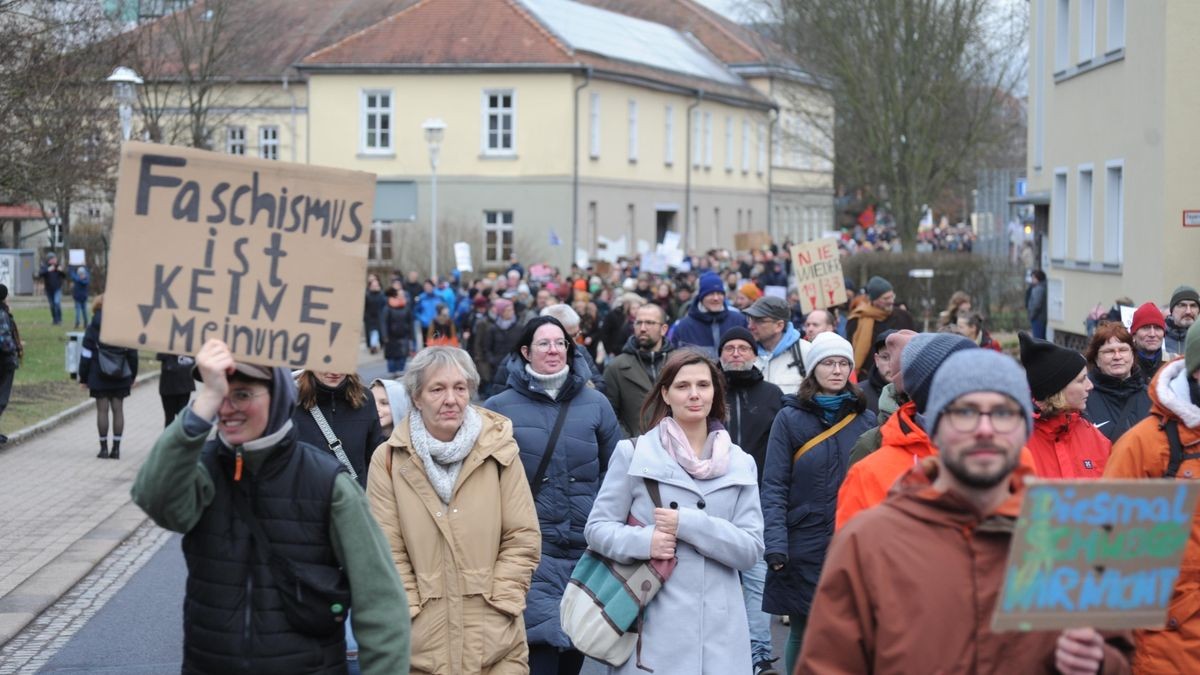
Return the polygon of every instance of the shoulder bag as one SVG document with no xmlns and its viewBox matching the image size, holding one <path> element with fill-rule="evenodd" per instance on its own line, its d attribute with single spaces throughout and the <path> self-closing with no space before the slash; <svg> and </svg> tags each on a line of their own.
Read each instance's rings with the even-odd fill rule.
<svg viewBox="0 0 1200 675">
<path fill-rule="evenodd" d="M 560 404 L 555 423 L 530 487 L 532 496 L 535 501 L 541 489 L 550 459 L 556 447 L 557 441 L 560 436 L 572 399 Z"/>
<path fill-rule="evenodd" d="M 318 405 L 314 405 L 309 410 L 310 413 L 326 440 L 328 447 L 338 460 L 347 470 L 352 478 L 357 480 L 358 476 L 343 448 L 341 441 L 337 438 Z"/>
<path fill-rule="evenodd" d="M 132 371 L 127 358 L 128 349 L 100 344 L 97 350 L 97 357 L 100 373 L 104 378 L 116 380 L 126 379 L 132 377 Z"/>
</svg>

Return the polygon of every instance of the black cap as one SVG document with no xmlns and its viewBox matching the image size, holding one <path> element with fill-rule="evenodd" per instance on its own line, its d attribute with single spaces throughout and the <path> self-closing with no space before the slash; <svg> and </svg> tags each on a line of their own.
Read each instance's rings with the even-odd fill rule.
<svg viewBox="0 0 1200 675">
<path fill-rule="evenodd" d="M 1061 391 L 1076 378 L 1086 365 L 1086 360 L 1079 352 L 1056 345 L 1048 341 L 1037 339 L 1023 331 L 1018 334 L 1020 346 L 1020 360 L 1026 371 L 1026 375 L 1033 398 L 1038 401 L 1042 401 Z"/>
<path fill-rule="evenodd" d="M 721 337 L 718 348 L 718 352 L 722 350 L 726 343 L 733 340 L 742 340 L 748 343 L 752 349 L 757 349 L 757 344 L 755 339 L 748 329 L 741 327 L 734 327 L 727 330 Z"/>
</svg>

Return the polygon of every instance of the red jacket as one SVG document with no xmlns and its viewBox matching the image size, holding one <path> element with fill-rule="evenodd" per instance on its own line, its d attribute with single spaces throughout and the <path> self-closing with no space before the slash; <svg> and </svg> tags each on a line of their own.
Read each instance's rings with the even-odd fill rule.
<svg viewBox="0 0 1200 675">
<path fill-rule="evenodd" d="M 1113 447 L 1104 475 L 1108 478 L 1163 478 L 1169 459 L 1169 445 L 1160 424 L 1175 419 L 1184 454 L 1200 453 L 1200 407 L 1191 401 L 1183 360 L 1179 359 L 1161 367 L 1147 389 L 1152 403 L 1150 415 L 1121 436 Z M 1161 630 L 1135 631 L 1136 650 L 1134 661 L 1135 672 L 1149 675 L 1185 673 L 1200 673 L 1200 508 L 1198 508 L 1168 610 L 1167 626 Z M 1177 480 L 1200 480 L 1200 458 L 1182 461 L 1176 476 Z"/>
<path fill-rule="evenodd" d="M 1032 453 L 1037 477 L 1050 479 L 1093 479 L 1102 477 L 1111 449 L 1111 442 L 1077 411 L 1045 418 L 1035 414 L 1034 431 L 1026 445 Z"/>
<path fill-rule="evenodd" d="M 880 428 L 882 443 L 878 450 L 851 466 L 839 490 L 836 517 L 836 528 L 840 530 L 850 519 L 864 509 L 877 505 L 882 502 L 897 479 L 911 469 L 923 458 L 933 456 L 937 453 L 924 429 L 915 420 L 916 411 L 914 402 L 910 401 L 902 405 Z"/>
</svg>

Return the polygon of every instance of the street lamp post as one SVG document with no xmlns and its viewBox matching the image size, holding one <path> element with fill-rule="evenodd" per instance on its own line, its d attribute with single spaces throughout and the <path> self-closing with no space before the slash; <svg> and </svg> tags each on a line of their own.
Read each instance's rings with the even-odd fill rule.
<svg viewBox="0 0 1200 675">
<path fill-rule="evenodd" d="M 132 106 L 137 101 L 134 86 L 143 84 L 143 80 L 133 69 L 118 65 L 106 81 L 114 83 L 114 97 L 117 101 L 123 140 L 130 140 L 132 133 Z"/>
<path fill-rule="evenodd" d="M 431 256 L 431 278 L 436 280 L 438 268 L 437 261 L 438 257 L 437 244 L 437 171 L 440 149 L 446 126 L 442 120 L 437 118 L 430 118 L 425 121 L 422 126 L 429 150 L 431 171 L 431 208 L 430 212 Z"/>
</svg>

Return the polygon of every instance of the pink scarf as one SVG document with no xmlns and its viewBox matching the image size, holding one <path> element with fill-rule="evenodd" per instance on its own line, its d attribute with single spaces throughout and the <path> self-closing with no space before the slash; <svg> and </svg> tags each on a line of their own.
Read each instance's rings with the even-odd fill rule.
<svg viewBox="0 0 1200 675">
<path fill-rule="evenodd" d="M 710 479 L 724 475 L 728 471 L 732 444 L 730 434 L 718 423 L 710 424 L 708 436 L 699 458 L 695 455 L 685 433 L 679 424 L 671 417 L 665 417 L 658 427 L 661 444 L 669 455 L 689 474 L 695 479 L 700 480 Z"/>
</svg>

